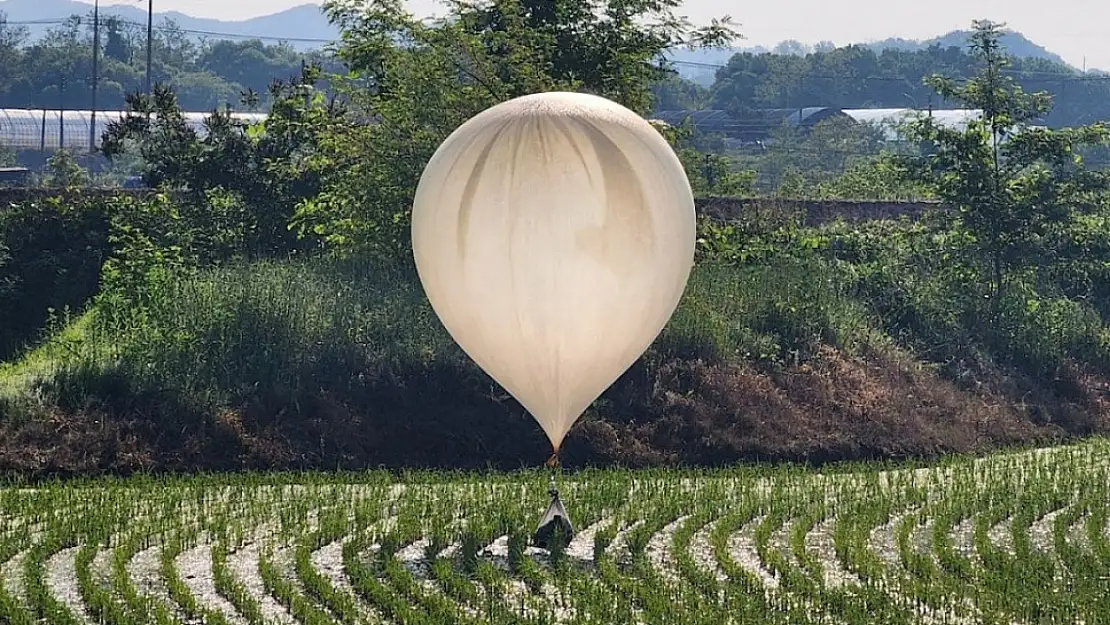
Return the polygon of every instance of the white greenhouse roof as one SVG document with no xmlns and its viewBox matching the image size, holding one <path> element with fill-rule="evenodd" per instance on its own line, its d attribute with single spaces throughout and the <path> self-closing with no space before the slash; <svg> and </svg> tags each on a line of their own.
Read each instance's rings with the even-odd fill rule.
<svg viewBox="0 0 1110 625">
<path fill-rule="evenodd" d="M 964 130 L 969 122 L 980 118 L 982 111 L 974 109 L 939 109 L 928 111 L 906 108 L 844 109 L 841 112 L 859 123 L 866 123 L 881 127 L 888 141 L 898 139 L 897 125 L 920 117 L 931 116 L 939 126 L 957 130 Z"/>
<path fill-rule="evenodd" d="M 17 150 L 39 150 L 52 151 L 58 149 L 64 131 L 64 147 L 77 152 L 88 152 L 92 120 L 92 111 L 83 110 L 0 109 L 0 145 Z M 96 132 L 95 137 L 96 148 L 100 147 L 102 136 L 111 121 L 119 121 L 126 113 L 122 111 L 97 111 L 95 117 Z M 206 133 L 204 122 L 212 113 L 186 112 L 185 116 L 187 125 L 202 136 Z M 250 124 L 264 121 L 267 115 L 258 113 L 233 113 L 232 117 Z"/>
</svg>

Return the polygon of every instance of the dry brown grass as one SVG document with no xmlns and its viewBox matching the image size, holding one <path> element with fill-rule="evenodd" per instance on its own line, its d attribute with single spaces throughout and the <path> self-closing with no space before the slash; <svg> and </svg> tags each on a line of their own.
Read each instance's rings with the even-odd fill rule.
<svg viewBox="0 0 1110 625">
<path fill-rule="evenodd" d="M 1086 395 L 1080 400 L 1068 399 L 1038 388 L 1017 397 L 985 386 L 975 390 L 964 389 L 902 355 L 874 352 L 852 359 L 825 345 L 809 363 L 765 375 L 748 366 L 712 365 L 699 362 L 672 363 L 663 369 L 668 389 L 658 398 L 652 417 L 634 422 L 613 423 L 598 419 L 584 424 L 572 444 L 574 454 L 634 465 L 674 462 L 700 465 L 749 460 L 802 461 L 817 463 L 844 460 L 927 458 L 952 453 L 982 453 L 1008 446 L 1049 443 L 1110 430 L 1110 403 L 1107 399 L 1106 379 L 1087 373 L 1076 379 Z M 1029 384 L 999 379 L 1000 385 L 1028 390 Z"/>
</svg>

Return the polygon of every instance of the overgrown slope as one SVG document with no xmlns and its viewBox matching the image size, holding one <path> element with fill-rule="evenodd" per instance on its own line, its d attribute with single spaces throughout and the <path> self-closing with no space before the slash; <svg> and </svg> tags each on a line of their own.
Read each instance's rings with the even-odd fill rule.
<svg viewBox="0 0 1110 625">
<path fill-rule="evenodd" d="M 929 456 L 1051 441 L 1110 430 L 1108 403 L 1105 276 L 1089 272 L 1084 294 L 1060 280 L 1009 301 L 994 326 L 985 326 L 966 301 L 974 290 L 937 250 L 945 239 L 918 222 L 883 222 L 809 230 L 781 227 L 711 234 L 678 313 L 650 351 L 592 407 L 569 437 L 563 457 L 566 464 L 722 464 L 747 459 L 812 461 Z M 536 465 L 548 449 L 538 425 L 454 345 L 432 313 L 412 272 L 369 264 L 318 259 L 234 265 L 156 282 L 139 303 L 106 296 L 71 329 L 1 370 L 0 467 L 38 472 L 72 472 L 310 467 L 510 467 Z"/>
</svg>

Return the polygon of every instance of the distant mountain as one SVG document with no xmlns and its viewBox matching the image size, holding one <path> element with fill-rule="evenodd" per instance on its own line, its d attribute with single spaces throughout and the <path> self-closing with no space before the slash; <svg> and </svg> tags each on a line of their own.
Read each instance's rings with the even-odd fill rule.
<svg viewBox="0 0 1110 625">
<path fill-rule="evenodd" d="M 716 69 L 726 64 L 734 54 L 747 52 L 756 54 L 770 52 L 782 54 L 803 54 L 814 51 L 815 47 L 791 40 L 781 42 L 770 49 L 762 46 L 701 50 L 674 50 L 669 56 L 681 76 L 707 87 L 713 83 Z M 877 51 L 887 49 L 917 51 L 938 43 L 943 47 L 955 46 L 966 49 L 971 31 L 958 30 L 927 40 L 910 40 L 894 38 L 860 44 Z M 1060 56 L 1033 42 L 1019 32 L 1008 32 L 1002 36 L 1002 43 L 1008 53 L 1021 58 L 1042 58 L 1071 67 Z M 828 49 L 832 44 L 824 42 L 817 44 L 816 49 Z"/>
<path fill-rule="evenodd" d="M 915 51 L 923 49 L 935 44 L 947 47 L 953 46 L 966 48 L 971 31 L 963 30 L 958 30 L 930 39 L 921 41 L 896 38 L 890 38 L 876 42 L 864 44 L 877 51 L 885 49 L 896 49 L 910 51 Z M 1060 56 L 1033 42 L 1019 32 L 1009 32 L 1002 35 L 1001 42 L 1007 53 L 1020 58 L 1040 58 L 1063 64 L 1068 65 Z"/>
<path fill-rule="evenodd" d="M 273 14 L 240 21 L 228 21 L 192 17 L 176 11 L 164 12 L 155 11 L 155 26 L 169 18 L 195 38 L 261 38 L 271 42 L 285 40 L 298 49 L 321 48 L 324 42 L 337 39 L 337 31 L 328 21 L 318 5 L 306 4 Z M 87 15 L 93 10 L 90 4 L 73 0 L 0 0 L 0 10 L 12 25 L 24 23 L 33 37 L 41 36 L 52 26 L 49 22 L 62 20 L 72 15 Z M 102 14 L 119 16 L 124 21 L 144 25 L 148 19 L 145 9 L 127 5 L 101 6 Z M 220 37 L 228 34 L 235 37 Z"/>
<path fill-rule="evenodd" d="M 156 25 L 168 18 L 195 37 L 218 38 L 222 35 L 232 35 L 236 38 L 258 37 L 268 41 L 286 40 L 297 49 L 320 48 L 323 41 L 334 41 L 338 36 L 337 29 L 330 24 L 317 5 L 306 4 L 270 15 L 239 21 L 226 21 L 193 17 L 174 11 L 154 14 Z M 59 21 L 72 15 L 87 15 L 92 5 L 74 0 L 0 0 L 0 10 L 12 24 L 25 23 L 33 36 L 39 36 L 51 27 L 49 21 Z M 740 52 L 767 53 L 769 48 L 758 46 L 710 50 L 675 50 L 670 57 L 679 63 L 679 70 L 684 77 L 704 83 L 711 83 L 717 66 L 725 65 L 732 55 Z M 969 31 L 954 31 L 923 41 L 894 38 L 862 44 L 876 50 L 892 48 L 913 51 L 938 43 L 944 46 L 966 47 Z M 1011 32 L 1004 35 L 1002 41 L 1008 51 L 1016 56 L 1044 58 L 1063 64 L 1062 58 L 1018 33 Z M 147 18 L 146 10 L 127 5 L 101 7 L 104 14 L 117 16 L 128 22 L 145 25 Z M 781 53 L 804 53 L 814 48 L 795 41 L 785 41 L 774 47 L 773 51 Z"/>
</svg>

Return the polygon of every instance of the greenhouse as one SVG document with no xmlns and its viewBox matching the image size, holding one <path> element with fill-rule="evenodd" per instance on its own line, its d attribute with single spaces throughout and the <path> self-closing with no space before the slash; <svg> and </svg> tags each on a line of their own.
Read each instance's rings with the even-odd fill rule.
<svg viewBox="0 0 1110 625">
<path fill-rule="evenodd" d="M 0 146 L 19 151 L 53 151 L 63 146 L 72 151 L 80 153 L 90 151 L 90 139 L 93 121 L 93 112 L 86 110 L 68 110 L 0 109 Z M 101 138 L 110 122 L 120 120 L 126 113 L 122 111 L 96 111 L 95 117 L 95 147 L 100 148 Z M 206 133 L 205 121 L 212 113 L 186 112 L 185 116 L 187 125 L 202 136 Z M 233 113 L 231 117 L 251 124 L 263 121 L 267 115 L 256 113 Z"/>
<path fill-rule="evenodd" d="M 843 113 L 857 122 L 863 124 L 868 124 L 879 129 L 887 140 L 895 141 L 900 139 L 899 128 L 901 124 L 926 116 L 931 117 L 938 126 L 960 131 L 965 130 L 969 122 L 981 118 L 981 111 L 972 109 L 940 109 L 929 111 L 903 108 L 893 109 L 844 109 Z"/>
<path fill-rule="evenodd" d="M 760 141 L 769 138 L 773 130 L 786 126 L 800 128 L 804 131 L 823 121 L 837 117 L 845 117 L 839 109 L 827 107 L 792 108 L 751 109 L 735 111 L 713 110 L 686 111 L 682 110 L 663 110 L 655 113 L 654 118 L 675 127 L 681 126 L 688 122 L 695 131 L 716 134 L 745 141 Z"/>
</svg>

